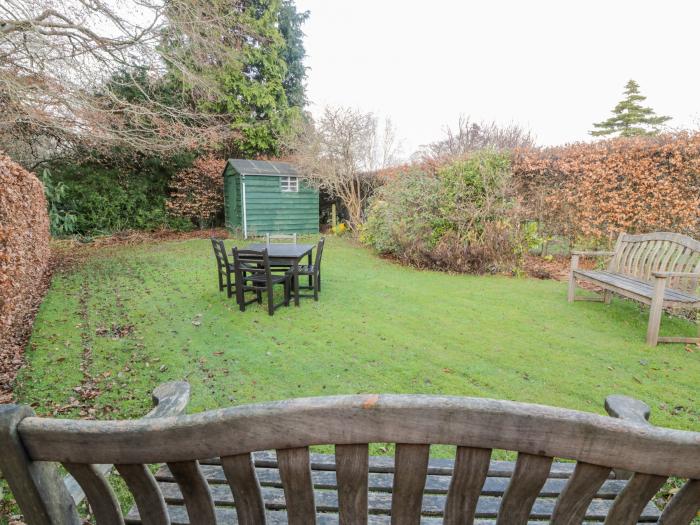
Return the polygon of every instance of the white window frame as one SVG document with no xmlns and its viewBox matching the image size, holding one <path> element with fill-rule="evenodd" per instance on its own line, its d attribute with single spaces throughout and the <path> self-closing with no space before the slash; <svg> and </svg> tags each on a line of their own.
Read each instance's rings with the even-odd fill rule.
<svg viewBox="0 0 700 525">
<path fill-rule="evenodd" d="M 298 177 L 294 176 L 281 176 L 280 179 L 280 186 L 282 192 L 299 192 L 299 181 Z"/>
</svg>

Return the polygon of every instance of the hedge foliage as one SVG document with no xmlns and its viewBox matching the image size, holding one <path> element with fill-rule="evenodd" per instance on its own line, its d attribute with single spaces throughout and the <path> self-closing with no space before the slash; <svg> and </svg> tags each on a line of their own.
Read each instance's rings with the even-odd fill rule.
<svg viewBox="0 0 700 525">
<path fill-rule="evenodd" d="M 700 134 L 679 133 L 650 137 L 620 138 L 589 143 L 581 143 L 556 148 L 519 150 L 513 157 L 513 176 L 517 191 L 529 214 L 551 233 L 566 236 L 574 243 L 585 238 L 608 242 L 623 231 L 634 233 L 657 231 L 672 231 L 698 236 L 700 232 Z"/>
<path fill-rule="evenodd" d="M 11 383 L 17 370 L 22 364 L 22 345 L 32 325 L 34 315 L 43 295 L 50 261 L 49 232 L 49 219 L 42 184 L 34 174 L 30 173 L 0 153 L 0 403 L 10 402 Z"/>
</svg>

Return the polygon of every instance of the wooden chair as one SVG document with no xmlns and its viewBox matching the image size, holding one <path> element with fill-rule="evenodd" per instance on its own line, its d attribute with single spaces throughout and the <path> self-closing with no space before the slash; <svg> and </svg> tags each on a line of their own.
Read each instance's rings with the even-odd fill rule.
<svg viewBox="0 0 700 525">
<path fill-rule="evenodd" d="M 231 277 L 235 274 L 234 265 L 229 262 L 224 243 L 222 240 L 212 237 L 211 241 L 217 265 L 219 291 L 227 290 L 227 297 L 230 298 L 233 296 L 233 288 L 235 284 Z"/>
<path fill-rule="evenodd" d="M 679 343 L 700 343 L 700 337 L 658 337 L 663 308 L 691 310 L 697 313 L 700 308 L 700 296 L 697 291 L 700 275 L 700 242 L 680 234 L 659 232 L 639 235 L 620 234 L 613 252 L 572 252 L 571 268 L 569 277 L 568 300 L 595 300 L 609 303 L 613 293 L 650 305 L 650 309 L 646 340 L 650 346 L 656 346 L 658 342 Z M 605 270 L 587 270 L 578 268 L 580 257 L 593 257 L 610 256 L 610 262 Z M 589 282 L 603 291 L 603 297 L 577 297 L 575 293 L 578 281 Z"/>
<path fill-rule="evenodd" d="M 300 265 L 292 267 L 293 283 L 294 287 L 295 303 L 297 306 L 299 303 L 299 297 L 313 297 L 315 301 L 318 301 L 318 295 L 321 289 L 321 263 L 323 250 L 325 242 L 325 238 L 321 238 L 318 243 L 316 251 L 315 262 L 311 265 Z M 299 276 L 311 276 L 311 286 L 302 286 L 299 285 Z M 313 290 L 313 294 L 300 294 L 299 289 L 308 289 Z"/>
<path fill-rule="evenodd" d="M 318 523 L 419 525 L 485 523 L 516 525 L 547 522 L 558 525 L 600 522 L 610 525 L 630 525 L 642 522 L 689 524 L 700 507 L 700 433 L 654 427 L 648 423 L 649 406 L 626 396 L 608 396 L 605 407 L 614 418 L 583 412 L 508 401 L 444 396 L 371 394 L 299 399 L 221 409 L 185 416 L 116 421 L 67 420 L 36 417 L 29 406 L 0 405 L 0 467 L 29 525 L 81 524 L 73 498 L 58 474 L 56 463 L 61 463 L 85 492 L 97 524 L 182 524 L 213 525 L 217 523 L 306 525 Z M 103 465 L 114 465 L 135 499 L 135 507 L 124 519 L 114 492 L 104 473 Z M 687 480 L 661 512 L 650 502 L 670 475 Z M 430 460 L 431 443 L 456 446 L 453 460 Z M 369 457 L 368 443 L 396 443 L 394 457 Z M 490 460 L 493 448 L 518 452 L 515 463 Z M 309 445 L 335 444 L 335 455 L 311 455 Z M 170 383 L 169 390 L 187 389 L 187 383 Z M 163 464 L 154 476 L 149 466 Z M 181 406 L 183 396 L 174 396 L 174 404 Z M 559 463 L 553 458 L 565 458 L 576 463 Z"/>
<path fill-rule="evenodd" d="M 289 234 L 276 234 L 266 233 L 265 236 L 267 244 L 277 241 L 286 242 L 290 242 L 297 245 L 297 233 Z"/>
<path fill-rule="evenodd" d="M 271 268 L 267 250 L 258 251 L 246 250 L 239 250 L 233 247 L 234 267 L 235 273 L 237 301 L 241 311 L 245 311 L 246 306 L 254 302 L 262 303 L 262 292 L 267 292 L 268 312 L 271 317 L 277 308 L 289 305 L 291 290 L 291 275 L 287 273 L 280 275 L 273 274 Z M 284 300 L 276 305 L 274 299 L 274 287 L 277 283 L 283 285 L 284 291 Z M 256 293 L 256 298 L 246 301 L 245 296 L 246 291 Z"/>
</svg>

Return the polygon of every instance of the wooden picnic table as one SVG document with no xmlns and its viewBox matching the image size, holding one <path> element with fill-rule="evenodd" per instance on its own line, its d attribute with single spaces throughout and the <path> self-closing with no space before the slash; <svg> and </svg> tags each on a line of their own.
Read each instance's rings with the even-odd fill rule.
<svg viewBox="0 0 700 525">
<path fill-rule="evenodd" d="M 271 266 L 289 266 L 294 273 L 302 259 L 306 256 L 308 265 L 312 265 L 312 252 L 316 245 L 308 244 L 280 243 L 252 243 L 245 249 L 257 251 L 267 250 Z M 294 279 L 295 305 L 299 306 L 299 296 L 298 277 L 295 272 Z M 308 287 L 313 286 L 312 277 L 308 275 Z"/>
</svg>

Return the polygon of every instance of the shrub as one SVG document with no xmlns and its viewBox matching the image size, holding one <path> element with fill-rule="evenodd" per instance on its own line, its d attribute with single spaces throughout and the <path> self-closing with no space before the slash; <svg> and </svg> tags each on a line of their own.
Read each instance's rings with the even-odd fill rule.
<svg viewBox="0 0 700 525">
<path fill-rule="evenodd" d="M 213 156 L 206 156 L 198 159 L 194 162 L 193 166 L 178 172 L 171 182 L 171 196 L 167 203 L 167 209 L 172 216 L 187 218 L 193 221 L 201 228 L 211 225 L 222 216 L 224 203 L 222 172 L 224 168 L 224 161 Z"/>
<path fill-rule="evenodd" d="M 568 237 L 572 244 L 584 238 L 610 242 L 622 231 L 633 233 L 667 230 L 697 235 L 700 231 L 700 134 L 677 133 L 653 137 L 621 138 L 540 150 L 520 150 L 514 157 L 513 170 L 518 192 L 526 204 L 529 217 L 547 226 L 551 233 Z"/>
<path fill-rule="evenodd" d="M 508 154 L 487 151 L 481 151 L 438 168 L 435 175 L 413 171 L 392 180 L 378 190 L 371 202 L 362 236 L 363 241 L 381 253 L 391 255 L 409 264 L 453 271 L 478 273 L 517 270 L 530 239 L 531 231 L 521 225 L 518 205 L 511 190 L 510 161 Z"/>
<path fill-rule="evenodd" d="M 22 362 L 23 343 L 31 328 L 34 313 L 40 302 L 44 291 L 45 278 L 48 272 L 50 255 L 49 238 L 49 219 L 42 185 L 35 175 L 28 172 L 0 153 L 0 403 L 10 402 L 11 383 L 17 370 Z"/>
</svg>

